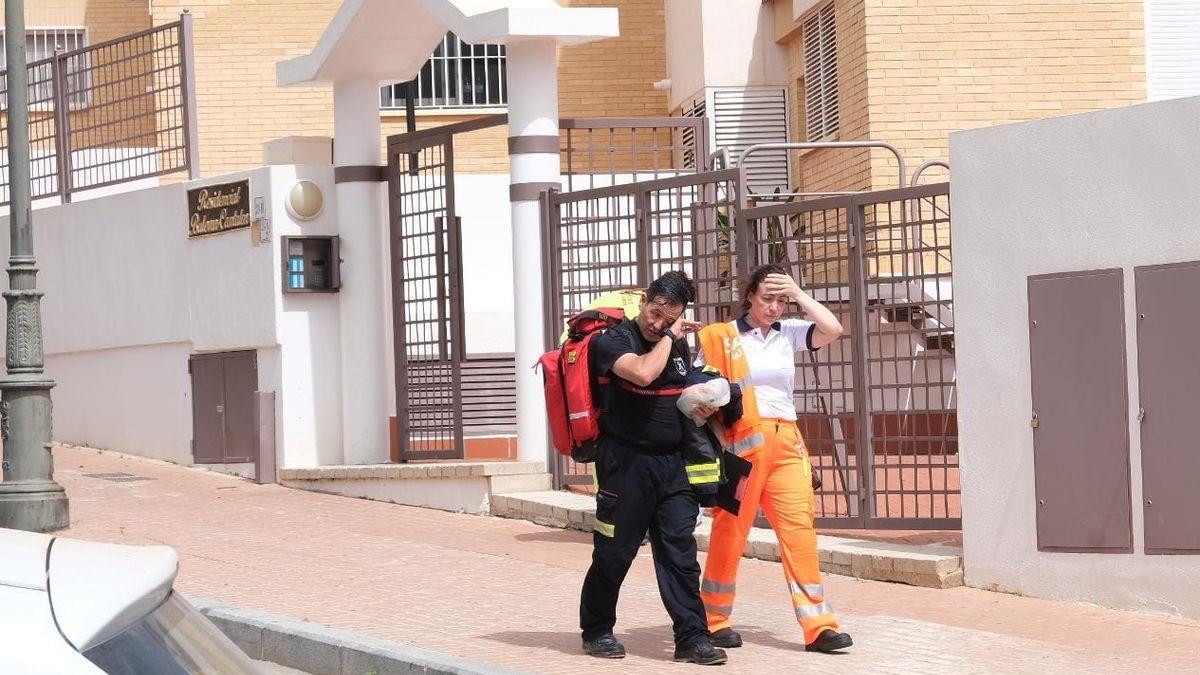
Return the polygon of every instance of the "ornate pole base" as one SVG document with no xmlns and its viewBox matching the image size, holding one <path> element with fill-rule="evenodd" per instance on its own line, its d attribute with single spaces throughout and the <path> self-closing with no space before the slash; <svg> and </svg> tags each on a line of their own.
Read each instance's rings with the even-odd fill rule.
<svg viewBox="0 0 1200 675">
<path fill-rule="evenodd" d="M 52 481 L 23 482 L 19 481 L 0 481 L 0 528 L 8 528 L 34 532 L 49 532 L 63 529 L 69 526 L 69 516 L 68 499 L 63 488 Z"/>
<path fill-rule="evenodd" d="M 53 467 L 51 453 L 51 407 L 50 390 L 55 384 L 40 373 L 12 374 L 0 380 L 0 435 L 3 439 L 3 478 L 0 482 L 0 527 L 39 532 L 47 532 L 66 528 L 69 524 L 68 500 L 64 489 L 53 481 Z"/>
</svg>

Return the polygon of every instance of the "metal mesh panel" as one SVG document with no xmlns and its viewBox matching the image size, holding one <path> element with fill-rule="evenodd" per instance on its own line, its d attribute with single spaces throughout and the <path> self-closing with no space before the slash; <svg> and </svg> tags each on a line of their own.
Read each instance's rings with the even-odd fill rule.
<svg viewBox="0 0 1200 675">
<path fill-rule="evenodd" d="M 696 173 L 703 170 L 707 155 L 707 119 L 671 117 L 667 118 L 597 119 L 581 119 L 561 120 L 560 127 L 562 169 L 569 192 Z"/>
<path fill-rule="evenodd" d="M 948 185 L 944 184 L 751 208 L 741 211 L 745 236 L 753 239 L 751 266 L 768 262 L 784 263 L 801 280 L 802 287 L 837 314 L 846 332 L 839 340 L 813 354 L 797 354 L 796 401 L 800 428 L 815 468 L 824 482 L 815 503 L 818 524 L 829 526 L 888 527 L 960 527 L 961 510 L 958 471 Z"/>
<path fill-rule="evenodd" d="M 949 195 L 944 193 L 914 198 L 898 198 L 863 204 L 864 254 L 867 271 L 866 296 L 873 305 L 866 332 L 866 360 L 869 369 L 868 404 L 871 415 L 872 483 L 873 517 L 903 521 L 961 518 L 959 486 L 951 273 Z"/>
<path fill-rule="evenodd" d="M 697 297 L 690 310 L 699 322 L 708 323 L 728 320 L 737 297 L 736 244 L 733 228 L 732 210 L 736 204 L 736 178 L 718 178 L 661 187 L 645 193 L 645 211 L 647 222 L 645 241 L 649 266 L 646 283 L 671 270 L 682 270 L 690 276 L 696 285 Z"/>
<path fill-rule="evenodd" d="M 190 75 L 186 63 L 190 45 L 190 18 L 93 46 L 57 52 L 54 56 L 28 63 L 32 194 L 35 199 L 58 195 L 69 201 L 71 193 L 192 168 L 195 147 Z M 8 204 L 7 114 L 0 121 L 0 204 Z M 0 72 L 0 101 L 7 105 L 7 72 Z"/>
<path fill-rule="evenodd" d="M 457 351 L 462 343 L 459 292 L 461 285 L 460 255 L 457 228 L 452 212 L 453 194 L 448 178 L 453 172 L 451 141 L 449 136 L 424 147 L 389 147 L 389 161 L 398 168 L 392 183 L 392 226 L 394 273 L 393 309 L 395 317 L 398 440 L 401 459 L 463 458 L 461 356 Z"/>
<path fill-rule="evenodd" d="M 617 186 L 584 192 L 550 196 L 552 200 L 561 196 L 564 201 L 552 202 L 548 252 L 552 257 L 551 295 L 548 302 L 549 330 L 553 334 L 571 316 L 584 308 L 596 297 L 610 291 L 639 287 L 641 278 L 638 267 L 640 230 L 637 209 L 639 194 L 634 186 Z M 576 463 L 569 458 L 559 456 L 556 474 L 562 484 L 592 484 L 590 465 Z M 552 341 L 557 342 L 558 336 L 554 334 Z"/>
<path fill-rule="evenodd" d="M 823 486 L 815 495 L 815 517 L 819 519 L 860 518 L 858 460 L 855 439 L 855 384 L 853 290 L 850 251 L 851 224 L 844 208 L 814 208 L 800 210 L 798 205 L 790 204 L 758 210 L 762 215 L 751 219 L 749 231 L 755 242 L 755 264 L 777 263 L 785 265 L 810 295 L 827 306 L 839 319 L 845 329 L 842 338 L 816 352 L 797 354 L 794 400 L 797 412 L 797 424 L 808 450 L 813 469 L 822 480 Z"/>
<path fill-rule="evenodd" d="M 671 269 L 684 270 L 697 282 L 697 300 L 692 309 L 703 322 L 726 320 L 736 292 L 736 278 L 732 210 L 737 201 L 737 174 L 736 170 L 684 176 L 550 195 L 547 246 L 551 294 L 547 308 L 552 342 L 567 319 L 600 295 L 616 290 L 645 288 L 651 280 Z M 556 474 L 562 484 L 591 484 L 590 467 L 562 457 Z"/>
</svg>

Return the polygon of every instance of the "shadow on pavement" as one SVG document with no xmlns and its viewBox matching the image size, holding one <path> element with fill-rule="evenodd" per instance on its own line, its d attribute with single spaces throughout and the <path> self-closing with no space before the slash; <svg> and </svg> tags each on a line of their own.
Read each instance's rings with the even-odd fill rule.
<svg viewBox="0 0 1200 675">
<path fill-rule="evenodd" d="M 515 534 L 514 538 L 519 541 L 529 542 L 530 541 L 536 541 L 558 543 L 580 543 L 591 544 L 592 534 L 574 530 L 551 530 L 545 531 Z"/>
<path fill-rule="evenodd" d="M 550 649 L 582 659 L 592 659 L 582 651 L 581 638 L 577 631 L 564 632 L 560 631 L 507 631 L 485 635 L 484 638 L 507 644 L 521 647 Z M 673 649 L 672 630 L 670 625 L 636 628 L 623 632 L 618 625 L 615 636 L 626 647 L 628 655 L 665 661 L 673 661 Z"/>
</svg>

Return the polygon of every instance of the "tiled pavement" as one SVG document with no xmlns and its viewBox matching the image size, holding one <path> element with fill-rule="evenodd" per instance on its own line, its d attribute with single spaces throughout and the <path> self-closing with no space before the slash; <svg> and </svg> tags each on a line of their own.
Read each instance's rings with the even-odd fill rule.
<svg viewBox="0 0 1200 675">
<path fill-rule="evenodd" d="M 522 670 L 545 673 L 692 672 L 698 667 L 671 663 L 669 622 L 658 598 L 648 551 L 634 564 L 620 604 L 618 634 L 631 653 L 623 662 L 603 662 L 580 656 L 576 626 L 578 591 L 590 554 L 590 537 L 580 532 L 548 529 L 526 522 L 440 512 L 254 484 L 204 471 L 80 448 L 56 447 L 56 477 L 71 497 L 72 526 L 64 535 L 126 543 L 166 543 L 180 551 L 182 562 L 177 587 L 184 592 Z M 955 673 L 1031 673 L 1186 672 L 1200 669 L 1200 623 L 966 589 L 938 590 L 826 576 L 827 594 L 858 644 L 844 656 L 803 653 L 777 563 L 743 560 L 735 620 L 749 644 L 733 651 L 724 672 Z"/>
</svg>

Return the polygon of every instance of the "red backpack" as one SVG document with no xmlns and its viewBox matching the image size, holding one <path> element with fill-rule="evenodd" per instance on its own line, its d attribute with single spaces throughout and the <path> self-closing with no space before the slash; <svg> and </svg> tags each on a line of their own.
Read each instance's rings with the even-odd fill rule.
<svg viewBox="0 0 1200 675">
<path fill-rule="evenodd" d="M 626 314 L 619 308 L 598 308 L 581 311 L 569 320 L 567 339 L 560 348 L 545 353 L 539 360 L 542 369 L 546 404 L 553 445 L 558 452 L 582 462 L 594 461 L 595 447 L 599 432 L 600 409 L 594 396 L 590 365 L 590 347 L 593 340 L 605 330 L 621 322 Z M 598 378 L 595 383 L 604 384 L 608 378 Z"/>
</svg>

